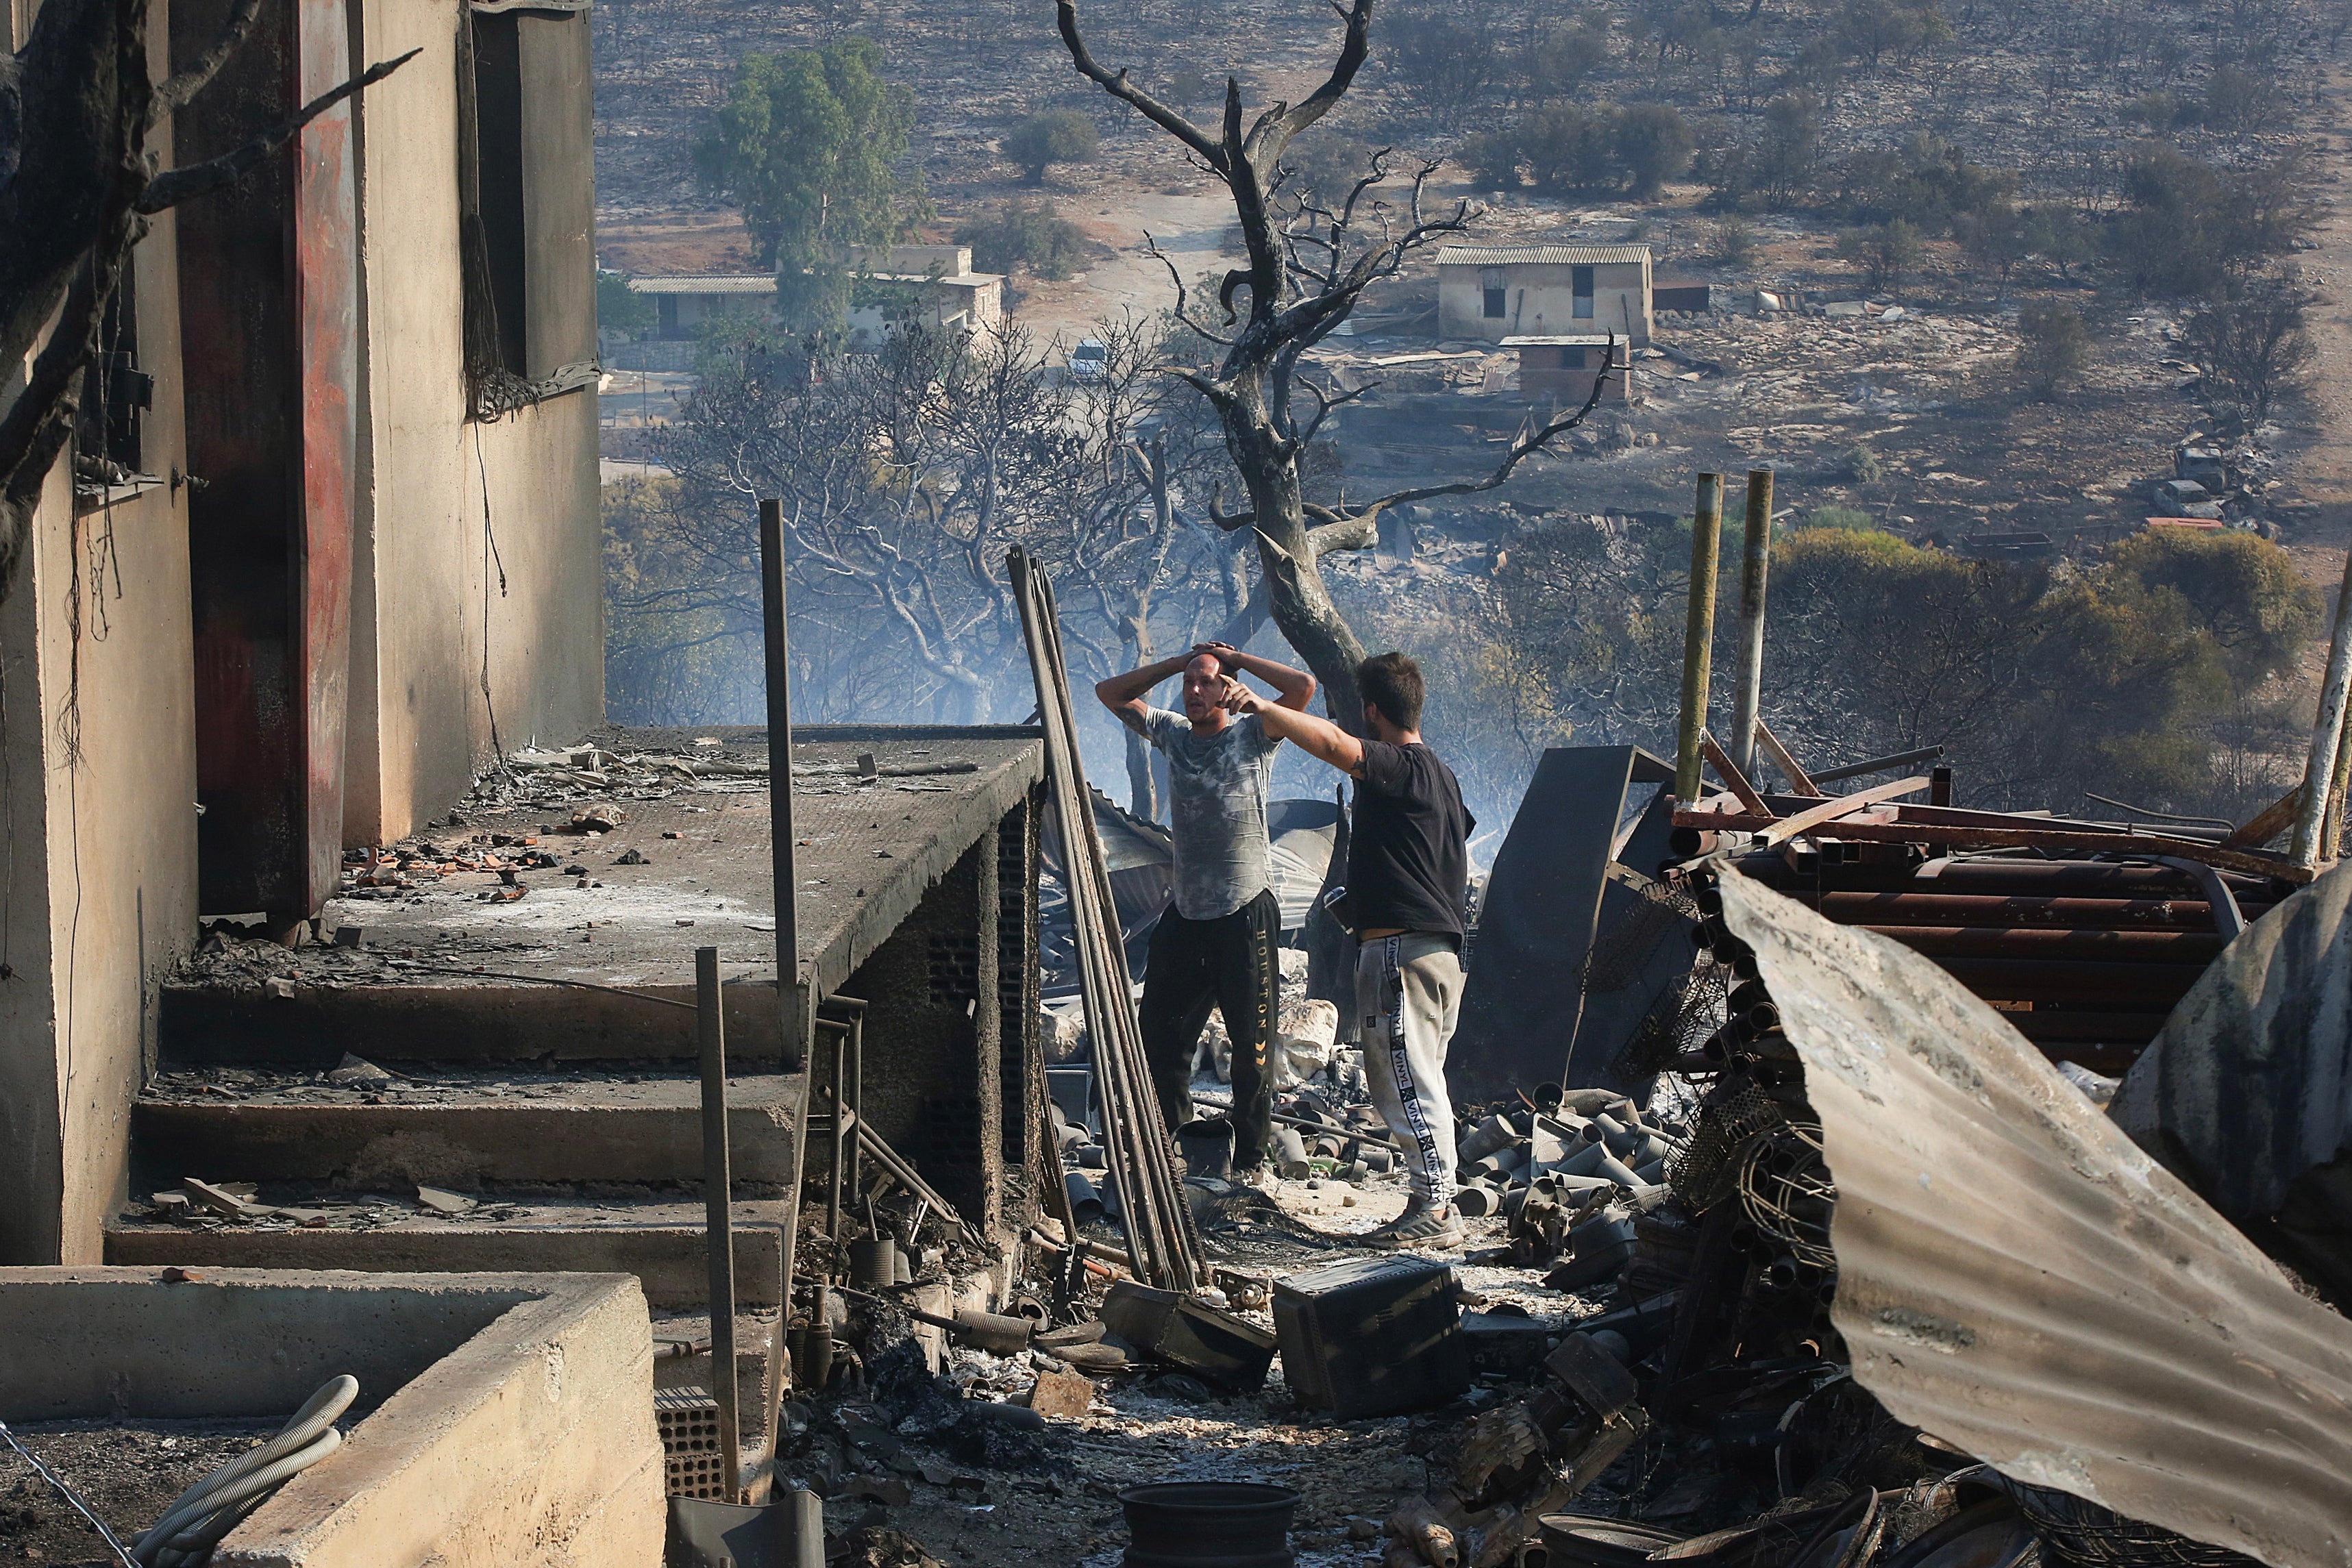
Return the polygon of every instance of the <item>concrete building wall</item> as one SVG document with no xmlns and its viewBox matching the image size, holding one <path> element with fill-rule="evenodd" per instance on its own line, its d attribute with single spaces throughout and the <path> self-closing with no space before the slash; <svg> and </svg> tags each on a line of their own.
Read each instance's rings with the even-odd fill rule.
<svg viewBox="0 0 2352 1568">
<path fill-rule="evenodd" d="M 0 1262 L 87 1262 L 100 1257 L 100 1225 L 123 1195 L 130 1106 L 154 1046 L 160 978 L 192 942 L 195 921 L 195 775 L 186 488 L 166 483 L 79 515 L 62 459 L 37 514 L 16 585 L 0 612 Z M 154 408 L 143 421 L 142 466 L 161 476 L 183 473 L 174 222 L 163 213 L 133 259 L 142 368 L 155 373 Z M 11 52 L 28 37 L 34 5 L 19 3 L 2 15 Z M 0 367 L 0 404 L 18 382 L 21 366 Z"/>
<path fill-rule="evenodd" d="M 415 831 L 457 801 L 499 745 L 573 740 L 602 718 L 603 622 L 595 389 L 568 391 L 494 423 L 467 423 L 457 187 L 457 13 L 437 0 L 352 0 L 358 57 L 375 61 L 419 47 L 422 55 L 363 98 L 360 117 L 363 404 L 353 606 L 352 705 L 344 835 L 346 844 L 380 843 Z M 582 265 L 576 287 L 593 296 L 593 267 Z"/>
<path fill-rule="evenodd" d="M 1506 336 L 1614 331 L 1634 347 L 1646 346 L 1651 336 L 1650 267 L 1634 262 L 1594 266 L 1593 312 L 1589 318 L 1575 316 L 1574 267 L 1517 263 L 1496 267 L 1449 264 L 1439 268 L 1440 337 L 1496 342 Z M 1486 274 L 1502 273 L 1506 312 L 1499 318 L 1485 315 Z"/>
</svg>

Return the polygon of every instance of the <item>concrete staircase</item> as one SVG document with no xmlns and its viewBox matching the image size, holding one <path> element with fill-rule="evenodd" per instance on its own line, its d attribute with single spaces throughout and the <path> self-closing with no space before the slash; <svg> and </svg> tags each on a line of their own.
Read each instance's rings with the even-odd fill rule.
<svg viewBox="0 0 2352 1568">
<path fill-rule="evenodd" d="M 225 1061 L 218 1033 L 177 1060 L 167 1028 L 163 1068 L 132 1109 L 131 1205 L 107 1228 L 109 1262 L 384 1271 L 623 1271 L 637 1275 L 656 1312 L 696 1306 L 706 1300 L 698 1082 L 690 1061 L 678 1061 L 670 1009 L 643 1008 L 656 1027 L 629 1043 L 653 1059 L 512 1060 L 512 1035 L 501 1026 L 510 988 L 478 987 L 479 1012 L 446 995 L 430 1048 L 440 1060 L 348 1062 L 333 1037 L 290 1042 L 279 1030 L 246 1061 Z M 800 1080 L 773 1071 L 773 1053 L 730 1083 L 736 1281 L 741 1307 L 778 1305 Z M 249 1200 L 226 1202 L 181 1186 L 187 1179 L 251 1189 Z"/>
</svg>

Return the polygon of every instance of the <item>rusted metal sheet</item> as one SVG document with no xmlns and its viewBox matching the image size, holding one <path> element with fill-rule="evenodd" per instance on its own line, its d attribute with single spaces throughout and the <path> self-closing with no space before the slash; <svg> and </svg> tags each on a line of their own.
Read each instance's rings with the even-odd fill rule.
<svg viewBox="0 0 2352 1568">
<path fill-rule="evenodd" d="M 201 484 L 189 501 L 194 634 L 201 904 L 212 912 L 267 911 L 282 922 L 315 913 L 333 890 L 340 859 L 351 575 L 357 328 L 351 107 L 341 104 L 306 127 L 294 155 L 269 159 L 236 184 L 184 205 L 177 221 L 189 468 Z M 349 29 L 343 0 L 305 0 L 269 15 L 174 129 L 183 162 L 225 152 L 348 77 Z M 172 12 L 174 66 L 186 69 L 216 36 L 230 9 L 225 0 L 186 0 Z"/>
<path fill-rule="evenodd" d="M 1896 1415 L 2030 1484 L 2053 1488 L 2280 1568 L 2341 1568 L 2352 1560 L 2352 1323 L 2302 1294 L 2242 1233 L 2136 1145 L 1996 1013 L 1932 963 L 1880 936 L 1833 924 L 1746 877 L 1726 873 L 1720 880 L 1724 922 L 1750 947 L 1800 1055 L 1839 1194 L 1831 1231 L 1839 1273 L 1833 1320 L 1851 1353 L 1854 1376 Z"/>
<path fill-rule="evenodd" d="M 2352 866 L 2339 866 L 2287 899 L 2236 939 L 2183 998 L 2149 1051 L 2137 1061 L 2116 1097 L 2114 1118 L 2136 1141 L 2169 1165 L 2228 1218 L 2240 1222 L 2277 1215 L 2299 1176 L 2336 1159 L 2352 1134 Z"/>
</svg>

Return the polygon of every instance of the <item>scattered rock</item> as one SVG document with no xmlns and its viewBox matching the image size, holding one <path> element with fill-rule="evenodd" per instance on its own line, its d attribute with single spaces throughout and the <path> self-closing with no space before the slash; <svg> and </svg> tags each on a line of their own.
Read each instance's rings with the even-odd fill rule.
<svg viewBox="0 0 2352 1568">
<path fill-rule="evenodd" d="M 478 1207 L 478 1200 L 455 1192 L 430 1186 L 420 1186 L 417 1189 L 417 1201 L 432 1212 L 446 1216 L 454 1216 L 470 1212 Z"/>
<path fill-rule="evenodd" d="M 1091 1381 L 1076 1371 L 1041 1371 L 1027 1397 L 1027 1407 L 1049 1419 L 1076 1420 L 1083 1418 L 1090 1408 L 1096 1389 Z"/>
</svg>

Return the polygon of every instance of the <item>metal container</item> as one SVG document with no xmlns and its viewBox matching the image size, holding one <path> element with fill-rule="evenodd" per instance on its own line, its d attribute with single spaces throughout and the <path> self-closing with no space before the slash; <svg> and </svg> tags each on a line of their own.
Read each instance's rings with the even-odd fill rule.
<svg viewBox="0 0 2352 1568">
<path fill-rule="evenodd" d="M 1182 1368 L 1222 1388 L 1246 1393 L 1262 1385 L 1276 1352 L 1276 1339 L 1245 1320 L 1172 1291 L 1153 1289 L 1126 1280 L 1110 1285 L 1099 1314 L 1108 1328 L 1156 1360 Z"/>
<path fill-rule="evenodd" d="M 898 1249 L 894 1239 L 885 1237 L 866 1239 L 850 1243 L 847 1250 L 852 1286 L 869 1291 L 890 1286 L 898 1282 L 899 1268 Z"/>
<path fill-rule="evenodd" d="M 1415 1256 L 1352 1261 L 1308 1270 L 1275 1281 L 1273 1311 L 1287 1382 L 1302 1404 L 1347 1420 L 1424 1407 L 1453 1398 L 1469 1385 L 1469 1367 L 1458 1327 L 1457 1289 L 1451 1266 Z"/>
<path fill-rule="evenodd" d="M 1118 1493 L 1131 1540 L 1123 1560 L 1124 1568 L 1293 1568 L 1295 1558 L 1286 1545 L 1291 1520 L 1301 1500 L 1299 1492 L 1279 1486 L 1242 1482 L 1173 1482 L 1132 1487 Z"/>
<path fill-rule="evenodd" d="M 1188 1177 L 1229 1180 L 1234 1143 L 1233 1123 L 1222 1118 L 1201 1118 L 1179 1127 L 1177 1136 Z"/>
</svg>

